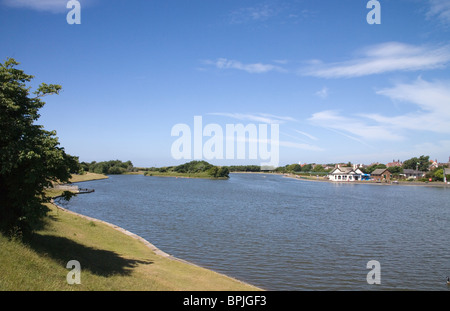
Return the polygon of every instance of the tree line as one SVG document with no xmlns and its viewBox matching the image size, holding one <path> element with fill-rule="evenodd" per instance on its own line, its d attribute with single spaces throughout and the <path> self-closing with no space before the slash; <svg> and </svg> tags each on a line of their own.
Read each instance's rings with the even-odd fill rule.
<svg viewBox="0 0 450 311">
<path fill-rule="evenodd" d="M 152 172 L 169 173 L 194 174 L 206 174 L 214 178 L 229 178 L 229 171 L 228 167 L 222 166 L 215 166 L 205 161 L 200 161 L 194 160 L 187 163 L 176 166 L 157 167 L 145 168 L 139 169 L 145 171 L 144 175 L 152 175 Z"/>
<path fill-rule="evenodd" d="M 134 172 L 138 170 L 134 167 L 131 161 L 124 162 L 119 160 L 112 160 L 108 161 L 104 161 L 100 162 L 92 161 L 91 163 L 83 162 L 80 163 L 80 173 L 89 172 L 106 175 L 121 174 L 128 172 Z"/>
</svg>

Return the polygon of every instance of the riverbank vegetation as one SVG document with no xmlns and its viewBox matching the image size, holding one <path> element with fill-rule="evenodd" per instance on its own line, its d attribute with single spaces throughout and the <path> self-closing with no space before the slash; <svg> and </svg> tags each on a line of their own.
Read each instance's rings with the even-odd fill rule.
<svg viewBox="0 0 450 311">
<path fill-rule="evenodd" d="M 134 167 L 131 161 L 124 162 L 119 160 L 112 160 L 108 161 L 104 161 L 98 162 L 94 161 L 90 163 L 84 162 L 80 162 L 80 168 L 81 174 L 87 172 L 106 175 L 122 174 L 125 173 L 138 171 Z"/>
<path fill-rule="evenodd" d="M 200 178 L 229 179 L 229 171 L 228 167 L 223 167 L 215 166 L 205 161 L 194 161 L 196 160 L 190 162 L 176 166 L 162 167 L 158 168 L 154 167 L 144 169 L 144 176 L 158 176 L 177 177 Z"/>
</svg>

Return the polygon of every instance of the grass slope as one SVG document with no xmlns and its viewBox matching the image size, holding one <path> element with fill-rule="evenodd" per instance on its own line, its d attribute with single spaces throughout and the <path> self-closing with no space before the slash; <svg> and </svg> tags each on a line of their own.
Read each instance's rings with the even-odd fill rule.
<svg viewBox="0 0 450 311">
<path fill-rule="evenodd" d="M 0 290 L 29 291 L 113 291 L 117 290 L 134 291 L 153 291 L 208 290 L 213 291 L 260 290 L 252 286 L 207 269 L 158 255 L 141 241 L 123 233 L 100 221 L 93 221 L 50 205 L 51 209 L 43 230 L 38 230 L 29 243 L 8 239 L 0 234 Z M 79 260 L 81 267 L 81 284 L 68 285 L 66 278 L 71 269 L 66 267 L 69 260 Z"/>
<path fill-rule="evenodd" d="M 108 178 L 108 176 L 101 174 L 87 172 L 81 175 L 72 175 L 71 179 L 70 180 L 71 183 L 87 181 L 92 180 L 104 179 Z"/>
</svg>

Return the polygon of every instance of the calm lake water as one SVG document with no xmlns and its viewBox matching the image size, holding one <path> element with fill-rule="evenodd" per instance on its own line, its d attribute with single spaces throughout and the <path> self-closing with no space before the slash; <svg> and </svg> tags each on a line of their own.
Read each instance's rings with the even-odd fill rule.
<svg viewBox="0 0 450 311">
<path fill-rule="evenodd" d="M 79 195 L 71 200 L 66 207 L 73 211 L 115 224 L 141 236 L 162 250 L 174 256 L 247 282 L 268 290 L 450 290 L 445 281 L 450 272 L 450 188 L 424 187 L 418 186 L 342 184 L 296 180 L 268 174 L 231 174 L 230 180 L 215 180 L 151 177 L 139 175 L 115 175 L 106 180 L 82 182 L 79 187 L 96 189 L 94 193 Z M 380 262 L 380 285 L 369 285 L 366 278 L 371 269 L 366 266 L 371 259 Z"/>
</svg>

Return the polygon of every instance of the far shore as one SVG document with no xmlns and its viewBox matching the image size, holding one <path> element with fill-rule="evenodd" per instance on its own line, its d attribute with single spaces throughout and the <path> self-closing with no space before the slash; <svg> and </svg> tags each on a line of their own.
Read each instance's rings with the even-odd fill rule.
<svg viewBox="0 0 450 311">
<path fill-rule="evenodd" d="M 450 188 L 450 184 L 446 184 L 443 182 L 427 182 L 415 181 L 411 182 L 407 181 L 391 181 L 387 182 L 365 181 L 331 181 L 327 178 L 323 176 L 309 176 L 267 171 L 254 172 L 248 171 L 233 171 L 229 174 L 258 174 L 281 175 L 288 178 L 299 180 L 319 182 L 327 182 L 339 184 L 362 184 L 367 185 L 404 186 L 422 186 L 431 187 Z M 229 178 L 216 178 L 198 174 L 170 173 L 152 172 L 152 175 L 145 175 L 149 177 L 167 177 L 178 178 L 199 179 L 224 180 Z M 94 180 L 107 179 L 107 175 L 88 172 L 82 175 L 73 175 L 70 181 L 72 183 Z M 144 175 L 145 171 L 140 171 L 136 172 L 128 172 L 123 174 L 130 175 Z"/>
<path fill-rule="evenodd" d="M 224 177 L 213 177 L 205 173 L 184 173 L 170 172 L 148 171 L 148 174 L 146 175 L 146 171 L 139 171 L 137 172 L 127 172 L 123 174 L 126 175 L 143 175 L 147 177 L 170 177 L 175 178 L 202 179 L 221 180 L 225 180 L 229 178 Z"/>
<path fill-rule="evenodd" d="M 399 181 L 395 182 L 391 181 L 387 182 L 365 181 L 332 181 L 325 177 L 309 176 L 303 176 L 291 174 L 282 174 L 287 178 L 298 180 L 318 182 L 326 182 L 338 184 L 358 184 L 367 185 L 390 186 L 422 186 L 431 187 L 450 188 L 450 185 L 443 182 L 425 182 L 415 181 L 417 182 Z"/>
</svg>

